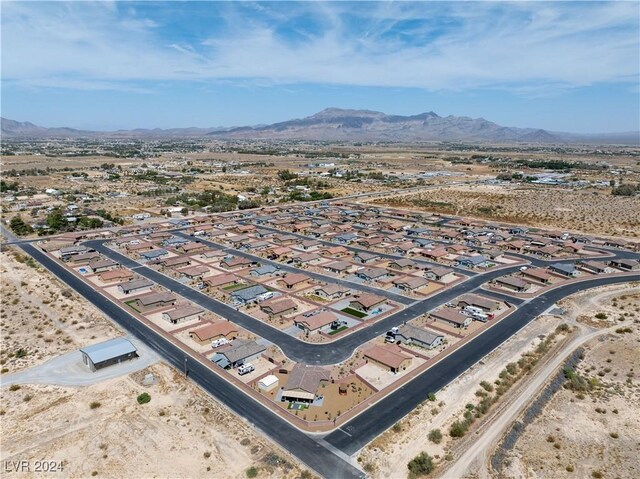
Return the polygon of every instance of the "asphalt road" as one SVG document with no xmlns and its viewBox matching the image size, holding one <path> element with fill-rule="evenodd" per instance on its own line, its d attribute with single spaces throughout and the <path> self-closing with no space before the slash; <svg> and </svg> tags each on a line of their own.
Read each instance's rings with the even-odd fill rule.
<svg viewBox="0 0 640 479">
<path fill-rule="evenodd" d="M 132 268 L 135 272 L 168 289 L 179 294 L 202 307 L 222 316 L 279 346 L 287 357 L 297 362 L 303 362 L 307 364 L 324 365 L 336 364 L 349 358 L 357 347 L 370 340 L 401 324 L 425 313 L 449 301 L 462 294 L 475 289 L 491 279 L 518 270 L 519 266 L 490 272 L 472 277 L 430 298 L 416 302 L 401 310 L 367 327 L 354 332 L 330 343 L 330 347 L 325 344 L 316 344 L 308 343 L 287 334 L 206 295 L 132 259 L 105 246 L 103 240 L 94 240 L 82 243 L 128 268 Z"/>
<path fill-rule="evenodd" d="M 194 360 L 187 360 L 187 367 L 190 379 L 231 410 L 278 443 L 282 447 L 294 455 L 310 468 L 327 478 L 351 478 L 364 477 L 363 473 L 319 443 L 317 439 L 302 432 L 201 364 Z M 157 352 L 179 371 L 184 370 L 185 353 L 181 349 L 110 301 L 31 244 L 20 244 L 19 247 L 117 323 L 137 338 L 144 342 Z"/>
<path fill-rule="evenodd" d="M 628 282 L 630 277 L 610 277 L 590 280 L 586 282 L 574 283 L 552 290 L 525 304 L 515 312 L 497 323 L 478 337 L 463 346 L 403 386 L 384 398 L 361 414 L 343 425 L 337 430 L 326 436 L 324 440 L 351 456 L 380 434 L 405 416 L 426 399 L 430 392 L 436 392 L 448 384 L 508 339 L 519 330 L 550 307 L 556 302 L 564 297 L 585 289 L 604 285 Z"/>
<path fill-rule="evenodd" d="M 493 326 L 473 341 L 466 344 L 414 379 L 378 402 L 364 412 L 321 440 L 303 433 L 195 360 L 188 360 L 189 377 L 235 413 L 247 420 L 297 457 L 310 468 L 329 478 L 362 477 L 363 473 L 333 452 L 332 447 L 351 456 L 378 435 L 394 424 L 427 398 L 428 392 L 437 392 L 563 297 L 588 288 L 631 281 L 631 277 L 604 277 L 562 286 L 522 304 L 518 310 Z M 265 332 L 255 332 L 268 339 L 278 332 L 281 336 L 273 340 L 293 359 L 318 364 L 328 364 L 341 360 L 359 345 L 389 329 L 461 294 L 472 290 L 494 277 L 510 273 L 508 269 L 476 276 L 434 297 L 417 303 L 373 325 L 327 345 L 311 345 L 279 332 L 248 316 L 242 315 L 232 308 L 222 309 L 222 315 L 239 324 L 246 318 L 251 319 L 248 329 L 264 328 Z M 114 304 L 31 244 L 19 244 L 21 248 L 119 324 L 154 349 L 178 370 L 183 370 L 185 355 L 182 350 Z M 102 245 L 90 245 L 141 274 L 150 272 L 149 278 L 171 288 L 189 299 L 210 300 L 217 310 L 224 305 L 149 268 L 144 267 Z M 227 315 L 227 309 L 236 315 Z M 326 440 L 330 447 L 323 445 Z"/>
<path fill-rule="evenodd" d="M 274 261 L 243 251 L 239 250 L 205 239 L 197 238 L 197 241 L 219 251 L 232 255 L 244 258 L 264 264 L 271 265 L 277 267 L 281 270 L 293 273 L 302 273 L 312 278 L 325 283 L 334 283 L 350 289 L 354 289 L 381 296 L 404 305 L 413 303 L 415 300 L 402 295 L 371 287 L 364 284 L 347 281 L 342 279 L 297 268 L 289 265 Z M 194 238 L 188 234 L 181 232 L 175 232 L 174 234 L 194 242 Z"/>
<path fill-rule="evenodd" d="M 353 252 L 360 253 L 372 253 L 372 251 L 365 248 L 361 248 L 350 245 L 349 244 L 343 245 L 337 243 L 316 238 L 288 231 L 285 232 L 285 234 L 294 236 L 300 239 L 307 240 L 314 240 L 326 246 L 331 247 L 342 246 Z M 382 258 L 391 260 L 406 259 L 404 256 L 393 254 L 378 252 L 374 252 Z M 424 264 L 432 266 L 443 266 L 442 264 L 416 258 L 409 258 L 413 261 L 419 264 Z M 467 269 L 451 266 L 449 268 L 466 275 L 475 275 L 478 273 Z M 274 228 L 263 225 L 253 225 L 258 228 L 277 233 L 283 233 L 282 231 Z M 404 235 L 408 241 L 415 239 L 417 238 L 405 235 Z M 250 223 L 247 221 L 242 221 L 242 223 Z"/>
</svg>

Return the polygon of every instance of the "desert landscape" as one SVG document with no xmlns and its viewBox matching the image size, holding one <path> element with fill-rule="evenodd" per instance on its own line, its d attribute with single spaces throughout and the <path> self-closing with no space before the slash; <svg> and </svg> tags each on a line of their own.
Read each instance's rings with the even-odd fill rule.
<svg viewBox="0 0 640 479">
<path fill-rule="evenodd" d="M 8 374 L 40 364 L 61 354 L 119 335 L 118 329 L 92 306 L 83 301 L 75 292 L 61 283 L 29 257 L 13 248 L 6 248 L 0 254 L 0 293 L 3 299 L 0 313 L 1 341 L 1 356 L 2 374 Z"/>
<path fill-rule="evenodd" d="M 1 455 L 3 461 L 20 460 L 36 461 L 45 459 L 63 464 L 63 477 L 128 477 L 134 470 L 140 477 L 159 477 L 166 476 L 186 478 L 199 477 L 230 478 L 254 477 L 285 478 L 309 478 L 314 477 L 246 423 L 233 415 L 173 369 L 160 363 L 142 371 L 87 387 L 38 386 L 32 385 L 1 389 L 3 436 Z M 151 396 L 150 402 L 140 405 L 135 399 L 144 391 Z M 155 383 L 150 386 L 143 385 L 143 377 L 153 374 Z M 12 477 L 33 477 L 33 475 L 13 472 Z"/>
<path fill-rule="evenodd" d="M 426 479 L 636 479 L 640 470 L 640 2 L 590 2 L 260 1 L 4 1 L 1 6 L 0 225 L 0 474 L 3 478 Z"/>
<path fill-rule="evenodd" d="M 640 223 L 640 198 L 611 195 L 609 191 L 593 189 L 576 190 L 568 188 L 563 189 L 532 186 L 508 187 L 493 185 L 475 185 L 470 186 L 442 188 L 413 194 L 394 196 L 373 200 L 373 204 L 379 204 L 410 209 L 431 211 L 444 214 L 463 215 L 481 219 L 497 220 L 509 223 L 587 233 L 630 238 L 637 238 L 640 233 L 637 227 Z"/>
<path fill-rule="evenodd" d="M 618 327 L 605 324 L 606 318 L 600 320 L 600 326 L 614 328 L 611 332 L 585 344 L 583 357 L 574 371 L 564 371 L 568 382 L 549 402 L 541 413 L 531 424 L 527 424 L 513 451 L 508 455 L 501 477 L 563 478 L 574 477 L 636 477 L 639 473 L 637 454 L 637 438 L 640 433 L 640 422 L 637 412 L 640 402 L 640 392 L 637 382 L 637 366 L 640 362 L 638 315 L 640 311 L 640 294 L 636 287 L 615 292 L 605 291 L 599 294 L 603 299 L 588 313 L 583 309 L 578 316 L 578 321 L 607 316 L 612 323 L 625 323 Z M 593 305 L 585 294 L 566 301 L 567 306 L 575 308 L 576 304 Z"/>
</svg>

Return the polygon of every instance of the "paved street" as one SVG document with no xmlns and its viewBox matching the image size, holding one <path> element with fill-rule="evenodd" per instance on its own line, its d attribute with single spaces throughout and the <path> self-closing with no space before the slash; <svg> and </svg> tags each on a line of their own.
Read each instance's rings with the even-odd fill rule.
<svg viewBox="0 0 640 479">
<path fill-rule="evenodd" d="M 430 298 L 416 302 L 402 310 L 366 327 L 332 342 L 330 347 L 320 344 L 310 344 L 289 335 L 206 295 L 132 259 L 105 246 L 103 240 L 94 240 L 83 243 L 128 268 L 134 268 L 135 272 L 151 280 L 209 310 L 278 345 L 288 357 L 295 361 L 310 364 L 325 365 L 336 364 L 349 358 L 360 345 L 386 332 L 394 326 L 398 326 L 443 304 L 466 292 L 472 291 L 493 278 L 516 271 L 519 267 L 514 267 L 490 272 L 483 275 L 477 275 Z"/>
<path fill-rule="evenodd" d="M 633 277 L 600 277 L 559 287 L 529 301 L 521 303 L 517 311 L 494 325 L 474 340 L 466 344 L 335 431 L 323 437 L 303 433 L 195 360 L 188 361 L 189 377 L 235 413 L 246 419 L 318 473 L 331 478 L 360 477 L 364 474 L 343 458 L 343 454 L 351 456 L 425 400 L 429 392 L 437 392 L 563 297 L 587 288 L 630 281 Z M 378 323 L 331 343 L 330 347 L 305 343 L 238 311 L 107 248 L 99 242 L 87 242 L 90 246 L 150 279 L 231 320 L 280 346 L 290 358 L 312 364 L 332 364 L 349 357 L 352 351 L 361 344 L 383 333 L 391 327 L 413 318 L 466 292 L 472 291 L 491 279 L 518 270 L 515 267 L 478 275 L 433 297 L 413 304 L 401 311 L 382 320 Z M 23 243 L 17 245 L 136 337 L 143 341 L 179 370 L 183 370 L 185 354 L 180 348 L 95 291 L 93 287 L 78 278 L 33 245 Z"/>
<path fill-rule="evenodd" d="M 291 453 L 310 468 L 327 478 L 355 478 L 365 476 L 362 472 L 318 442 L 319 438 L 305 434 L 230 383 L 214 373 L 197 361 L 191 359 L 188 363 L 189 378 L 237 415 L 244 418 L 251 424 Z M 31 244 L 22 244 L 18 246 L 67 284 L 123 328 L 152 348 L 170 364 L 180 371 L 184 370 L 184 352 L 174 344 L 114 304 Z"/>
<path fill-rule="evenodd" d="M 472 341 L 466 343 L 457 350 L 385 398 L 326 437 L 328 442 L 348 454 L 354 454 L 382 432 L 390 427 L 425 400 L 430 392 L 436 392 L 448 384 L 489 353 L 499 346 L 528 323 L 540 315 L 556 302 L 564 297 L 582 290 L 598 286 L 628 282 L 630 277 L 597 278 L 583 283 L 571 283 L 563 287 L 550 291 L 520 307 L 517 311 L 494 325 Z"/>
<path fill-rule="evenodd" d="M 251 254 L 245 251 L 241 251 L 206 239 L 198 238 L 197 241 L 219 251 L 232 255 L 245 258 L 266 265 L 271 265 L 278 268 L 283 271 L 294 273 L 302 273 L 320 282 L 337 284 L 350 289 L 353 288 L 369 293 L 384 297 L 391 300 L 405 305 L 413 303 L 414 299 L 387 291 L 365 285 L 365 284 L 351 282 L 340 278 L 300 269 L 292 266 Z M 195 239 L 188 234 L 181 232 L 175 232 L 176 235 L 192 241 Z"/>
</svg>

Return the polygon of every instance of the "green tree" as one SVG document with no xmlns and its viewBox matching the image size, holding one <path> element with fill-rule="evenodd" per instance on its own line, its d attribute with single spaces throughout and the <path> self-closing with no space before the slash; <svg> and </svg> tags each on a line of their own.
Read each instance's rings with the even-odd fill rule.
<svg viewBox="0 0 640 479">
<path fill-rule="evenodd" d="M 61 208 L 56 208 L 48 215 L 46 219 L 46 223 L 49 228 L 54 231 L 58 231 L 64 228 L 67 223 Z"/>
<path fill-rule="evenodd" d="M 18 189 L 18 183 L 16 182 L 12 182 L 10 183 L 3 180 L 0 180 L 0 192 L 13 191 L 17 191 Z"/>
<path fill-rule="evenodd" d="M 462 437 L 466 434 L 468 427 L 467 422 L 456 421 L 451 425 L 449 433 L 451 437 L 457 438 Z"/>
<path fill-rule="evenodd" d="M 24 222 L 24 221 L 19 214 L 11 219 L 10 223 L 10 227 L 13 232 L 20 236 L 26 235 L 33 232 L 33 230 L 31 226 Z"/>
</svg>

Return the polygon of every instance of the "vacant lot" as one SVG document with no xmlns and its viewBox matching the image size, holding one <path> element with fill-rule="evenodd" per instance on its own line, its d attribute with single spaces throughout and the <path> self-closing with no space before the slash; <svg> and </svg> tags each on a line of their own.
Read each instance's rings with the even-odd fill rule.
<svg viewBox="0 0 640 479">
<path fill-rule="evenodd" d="M 53 357 L 118 335 L 116 328 L 97 310 L 59 282 L 27 256 L 15 250 L 7 249 L 0 254 L 0 291 L 2 302 L 0 317 L 1 343 L 0 361 L 3 373 L 10 373 L 45 361 Z"/>
<path fill-rule="evenodd" d="M 234 478 L 247 477 L 247 470 L 255 466 L 257 477 L 290 478 L 300 477 L 302 471 L 291 460 L 260 436 L 249 426 L 238 419 L 168 366 L 159 363 L 148 370 L 85 388 L 42 386 L 23 386 L 18 390 L 1 389 L 3 433 L 1 460 L 27 460 L 46 459 L 65 462 L 63 477 L 156 477 L 193 478 L 197 477 Z M 157 383 L 144 387 L 140 381 L 149 371 L 154 374 Z M 138 404 L 136 397 L 145 391 L 152 397 L 148 404 Z"/>
<path fill-rule="evenodd" d="M 612 196 L 608 190 L 574 190 L 555 187 L 531 186 L 514 187 L 496 186 L 463 186 L 426 191 L 414 194 L 380 199 L 373 202 L 391 206 L 502 221 L 511 223 L 565 230 L 636 238 L 640 236 L 640 197 Z"/>
<path fill-rule="evenodd" d="M 579 477 L 628 478 L 640 476 L 640 464 L 638 460 L 638 438 L 640 434 L 640 389 L 637 370 L 640 363 L 639 332 L 637 322 L 630 327 L 630 332 L 613 334 L 588 344 L 585 355 L 576 372 L 595 386 L 584 391 L 563 389 L 553 398 L 540 417 L 527 427 L 517 444 L 505 477 L 549 478 L 572 478 Z"/>
</svg>

